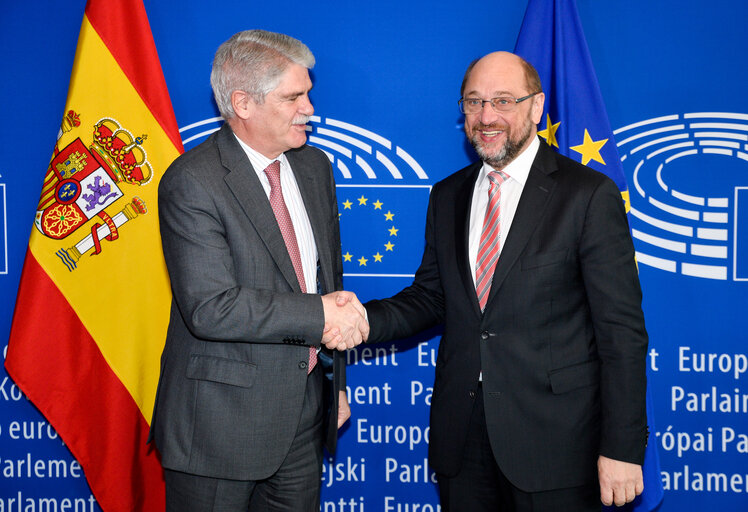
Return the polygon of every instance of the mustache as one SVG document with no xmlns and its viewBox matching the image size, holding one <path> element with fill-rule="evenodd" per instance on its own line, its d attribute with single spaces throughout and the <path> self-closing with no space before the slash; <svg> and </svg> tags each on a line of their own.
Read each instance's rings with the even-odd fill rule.
<svg viewBox="0 0 748 512">
<path fill-rule="evenodd" d="M 311 116 L 305 115 L 301 115 L 293 119 L 292 124 L 307 124 L 310 120 Z"/>
<path fill-rule="evenodd" d="M 509 127 L 506 125 L 496 123 L 488 125 L 485 125 L 479 122 L 473 126 L 473 130 L 488 131 L 492 131 L 496 130 L 503 131 L 507 131 Z"/>
</svg>

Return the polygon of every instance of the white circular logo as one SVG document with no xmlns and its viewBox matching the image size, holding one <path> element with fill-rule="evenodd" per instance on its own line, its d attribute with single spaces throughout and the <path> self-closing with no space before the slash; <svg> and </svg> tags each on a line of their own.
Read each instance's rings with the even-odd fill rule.
<svg viewBox="0 0 748 512">
<path fill-rule="evenodd" d="M 748 281 L 748 175 L 746 167 L 748 160 L 748 115 L 737 113 L 687 113 L 644 120 L 615 130 L 622 162 L 633 175 L 633 181 L 630 185 L 632 234 L 637 241 L 637 262 L 665 271 L 700 278 L 720 280 Z"/>
</svg>

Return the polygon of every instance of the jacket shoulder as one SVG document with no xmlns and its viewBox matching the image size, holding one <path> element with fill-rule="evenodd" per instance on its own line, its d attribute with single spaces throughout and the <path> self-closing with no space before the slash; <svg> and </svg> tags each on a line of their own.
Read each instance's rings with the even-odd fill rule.
<svg viewBox="0 0 748 512">
<path fill-rule="evenodd" d="M 170 181 L 177 179 L 186 172 L 196 177 L 200 177 L 209 172 L 214 172 L 218 169 L 222 169 L 220 155 L 216 141 L 217 133 L 213 133 L 208 139 L 180 155 L 172 162 L 164 173 L 159 186 L 167 186 Z"/>
<path fill-rule="evenodd" d="M 546 142 L 542 142 L 539 152 L 532 166 L 537 167 L 552 178 L 559 184 L 567 186 L 578 191 L 586 190 L 591 192 L 602 187 L 618 190 L 617 186 L 613 180 L 605 174 L 557 152 L 548 146 L 542 147 Z"/>
<path fill-rule="evenodd" d="M 482 166 L 482 161 L 471 163 L 471 164 L 455 172 L 434 184 L 433 191 L 448 190 L 456 190 L 474 178 Z"/>
</svg>

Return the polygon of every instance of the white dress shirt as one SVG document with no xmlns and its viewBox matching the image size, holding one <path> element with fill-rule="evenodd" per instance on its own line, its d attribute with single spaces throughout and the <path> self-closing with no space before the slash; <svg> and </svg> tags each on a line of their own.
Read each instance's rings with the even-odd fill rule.
<svg viewBox="0 0 748 512">
<path fill-rule="evenodd" d="M 539 147 L 539 139 L 535 136 L 530 145 L 508 165 L 502 170 L 508 177 L 502 184 L 500 188 L 500 216 L 499 257 L 511 227 L 520 197 Z M 484 162 L 476 182 L 473 193 L 470 212 L 469 249 L 469 257 L 474 284 L 476 280 L 476 264 L 482 230 L 488 201 L 489 181 L 487 177 L 488 173 L 495 170 L 491 166 Z"/>
<path fill-rule="evenodd" d="M 237 137 L 259 179 L 268 198 L 271 190 L 270 183 L 264 171 L 273 161 L 278 160 L 280 164 L 280 178 L 283 197 L 292 221 L 301 257 L 302 265 L 307 293 L 317 293 L 317 267 L 318 255 L 312 229 L 300 191 L 292 169 L 284 153 L 273 159 L 269 159 L 249 146 Z"/>
</svg>

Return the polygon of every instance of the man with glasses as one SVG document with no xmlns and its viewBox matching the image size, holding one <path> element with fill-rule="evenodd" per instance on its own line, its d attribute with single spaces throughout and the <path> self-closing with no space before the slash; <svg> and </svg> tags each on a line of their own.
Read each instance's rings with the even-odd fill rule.
<svg viewBox="0 0 748 512">
<path fill-rule="evenodd" d="M 643 489 L 641 468 L 647 436 L 645 405 L 645 356 L 648 341 L 641 308 L 641 293 L 623 201 L 615 184 L 607 177 L 557 153 L 536 135 L 545 102 L 538 74 L 532 66 L 513 54 L 501 52 L 489 54 L 467 67 L 459 102 L 466 134 L 481 159 L 433 186 L 428 210 L 425 253 L 412 285 L 393 297 L 365 304 L 371 329 L 368 343 L 406 337 L 437 324 L 445 324 L 437 359 L 431 409 L 430 463 L 437 475 L 444 511 L 584 512 L 600 510 L 602 504 L 631 502 Z"/>
</svg>

